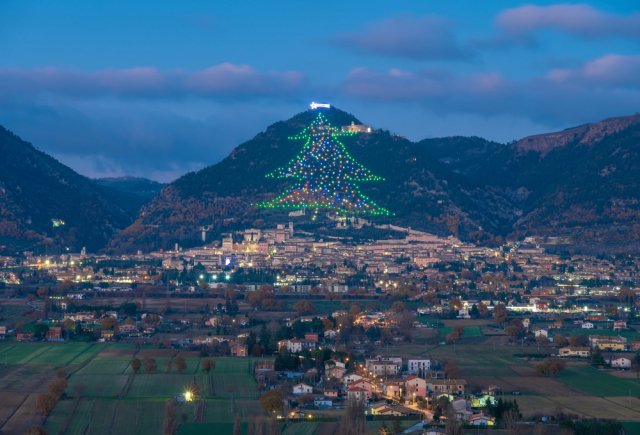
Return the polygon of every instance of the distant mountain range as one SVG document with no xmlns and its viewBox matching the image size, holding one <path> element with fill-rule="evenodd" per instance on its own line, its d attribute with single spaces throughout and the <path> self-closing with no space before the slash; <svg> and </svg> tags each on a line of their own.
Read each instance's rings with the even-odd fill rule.
<svg viewBox="0 0 640 435">
<path fill-rule="evenodd" d="M 640 244 L 640 147 L 640 114 L 588 124 L 559 132 L 528 137 L 506 145 L 474 137 L 455 137 L 428 139 L 415 143 L 380 129 L 343 139 L 353 157 L 386 181 L 360 184 L 363 192 L 395 214 L 391 217 L 373 219 L 441 234 L 451 234 L 480 243 L 497 243 L 507 238 L 521 238 L 528 235 L 561 236 L 572 240 L 571 247 L 596 250 L 637 251 Z M 302 144 L 286 139 L 306 127 L 315 116 L 315 111 L 307 111 L 273 125 L 238 147 L 219 163 L 188 174 L 167 185 L 135 178 L 88 180 L 4 130 L 0 131 L 0 148 L 5 156 L 15 154 L 18 161 L 0 161 L 0 243 L 10 247 L 59 243 L 120 252 L 168 248 L 174 245 L 191 246 L 201 243 L 201 227 L 207 227 L 209 237 L 218 237 L 222 232 L 249 227 L 262 227 L 289 220 L 322 234 L 334 231 L 328 221 L 311 222 L 309 217 L 289 217 L 286 212 L 258 209 L 254 205 L 281 192 L 287 183 L 265 178 L 267 173 L 291 160 Z M 338 127 L 360 122 L 354 116 L 334 108 L 323 111 L 330 122 Z M 51 219 L 65 219 L 65 226 L 52 227 Z"/>
</svg>

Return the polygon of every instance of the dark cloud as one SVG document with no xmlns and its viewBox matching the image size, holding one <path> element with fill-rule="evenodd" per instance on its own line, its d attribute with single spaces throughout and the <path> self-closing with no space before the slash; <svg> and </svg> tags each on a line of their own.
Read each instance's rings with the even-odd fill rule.
<svg viewBox="0 0 640 435">
<path fill-rule="evenodd" d="M 304 84 L 303 74 L 294 71 L 284 72 L 260 72 L 247 65 L 237 65 L 229 63 L 223 63 L 203 70 L 193 72 L 181 71 L 162 71 L 155 68 L 143 67 L 123 69 L 110 69 L 91 72 L 86 72 L 57 68 L 20 69 L 14 68 L 0 68 L 0 99 L 21 99 L 42 95 L 61 95 L 75 97 L 94 97 L 105 96 L 150 98 L 167 97 L 232 97 L 243 98 L 261 96 L 290 96 L 301 90 Z"/>
<path fill-rule="evenodd" d="M 568 124 L 592 121 L 615 114 L 635 113 L 640 105 L 640 62 L 637 56 L 623 56 L 607 55 L 572 69 L 553 70 L 544 76 L 530 79 L 518 80 L 509 79 L 498 73 L 458 74 L 449 71 L 432 69 L 412 71 L 393 69 L 383 72 L 361 68 L 353 70 L 344 82 L 344 92 L 352 97 L 366 100 L 401 103 L 415 103 L 441 115 L 460 114 L 471 114 L 483 116 L 511 115 L 521 117 L 537 122 L 552 124 L 564 123 Z"/>
<path fill-rule="evenodd" d="M 497 16 L 495 21 L 503 39 L 516 43 L 531 43 L 538 32 L 545 30 L 554 30 L 586 39 L 605 37 L 621 37 L 635 39 L 640 39 L 640 14 L 636 13 L 628 16 L 610 14 L 596 9 L 586 4 L 556 4 L 547 6 L 526 5 L 504 10 Z"/>
<path fill-rule="evenodd" d="M 458 44 L 453 31 L 453 21 L 439 17 L 429 17 L 399 16 L 374 23 L 358 32 L 344 33 L 333 37 L 332 42 L 335 46 L 342 47 L 361 53 L 413 59 L 418 60 L 466 60 L 473 56 L 470 50 Z"/>
</svg>

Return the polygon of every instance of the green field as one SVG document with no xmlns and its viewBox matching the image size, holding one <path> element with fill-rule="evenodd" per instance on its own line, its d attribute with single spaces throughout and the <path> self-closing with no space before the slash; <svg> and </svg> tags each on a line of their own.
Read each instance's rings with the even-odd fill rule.
<svg viewBox="0 0 640 435">
<path fill-rule="evenodd" d="M 195 422 L 195 404 L 183 403 L 178 405 L 178 415 L 181 422 L 193 423 L 184 426 L 184 433 L 226 433 L 232 429 L 234 415 L 240 415 L 244 421 L 251 415 L 262 415 L 262 409 L 257 399 L 259 395 L 251 370 L 251 360 L 239 358 L 216 358 L 216 367 L 209 375 L 200 370 L 200 358 L 185 353 L 187 367 L 183 373 L 178 373 L 175 362 L 177 351 L 146 347 L 138 351 L 133 345 L 116 343 L 28 343 L 0 342 L 0 396 L 8 408 L 1 414 L 6 416 L 0 422 L 0 432 L 23 432 L 22 426 L 29 424 L 35 412 L 35 394 L 26 394 L 46 391 L 47 385 L 56 375 L 58 369 L 65 368 L 69 384 L 65 396 L 58 403 L 45 422 L 45 428 L 51 434 L 160 434 L 166 400 L 182 395 L 193 381 L 201 387 L 204 411 L 199 422 Z M 157 360 L 157 373 L 146 374 L 143 369 L 136 375 L 129 364 L 134 355 L 141 359 L 149 355 Z M 174 359 L 170 372 L 167 372 L 167 361 Z M 75 396 L 81 387 L 79 401 Z"/>
<path fill-rule="evenodd" d="M 621 378 L 611 375 L 605 371 L 589 366 L 569 366 L 565 371 L 561 373 L 558 379 L 569 385 L 585 392 L 585 393 L 601 397 L 616 396 L 640 396 L 640 380 L 628 378 Z"/>
<path fill-rule="evenodd" d="M 482 337 L 483 333 L 480 326 L 464 326 L 462 338 L 467 338 Z M 439 329 L 441 337 L 444 337 L 453 331 L 454 328 L 450 326 L 445 326 Z"/>
</svg>

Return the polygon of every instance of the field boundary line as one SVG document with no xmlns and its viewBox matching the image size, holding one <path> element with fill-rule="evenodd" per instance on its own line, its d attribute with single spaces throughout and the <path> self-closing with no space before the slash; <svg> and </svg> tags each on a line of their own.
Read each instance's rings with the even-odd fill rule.
<svg viewBox="0 0 640 435">
<path fill-rule="evenodd" d="M 24 404 L 31 394 L 35 394 L 33 393 L 26 393 L 24 398 L 20 403 L 1 425 L 0 428 L 1 429 L 11 420 L 16 413 Z M 0 431 L 1 433 L 5 433 L 2 431 Z"/>
</svg>

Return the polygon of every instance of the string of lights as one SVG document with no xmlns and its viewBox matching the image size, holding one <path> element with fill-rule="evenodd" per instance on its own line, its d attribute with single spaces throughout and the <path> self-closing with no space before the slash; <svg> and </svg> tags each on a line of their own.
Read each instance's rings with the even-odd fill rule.
<svg viewBox="0 0 640 435">
<path fill-rule="evenodd" d="M 338 138 L 344 136 L 352 136 L 357 133 L 341 130 L 331 125 L 322 113 L 318 113 L 313 122 L 300 133 L 288 139 L 295 140 L 303 140 L 304 144 L 298 154 L 285 165 L 267 174 L 266 178 L 291 179 L 293 185 L 271 200 L 258 204 L 261 208 L 274 209 L 326 209 L 349 215 L 362 215 L 385 216 L 392 215 L 388 210 L 378 205 L 361 192 L 357 183 L 383 181 L 382 177 L 376 175 L 355 160 L 344 145 Z"/>
</svg>

